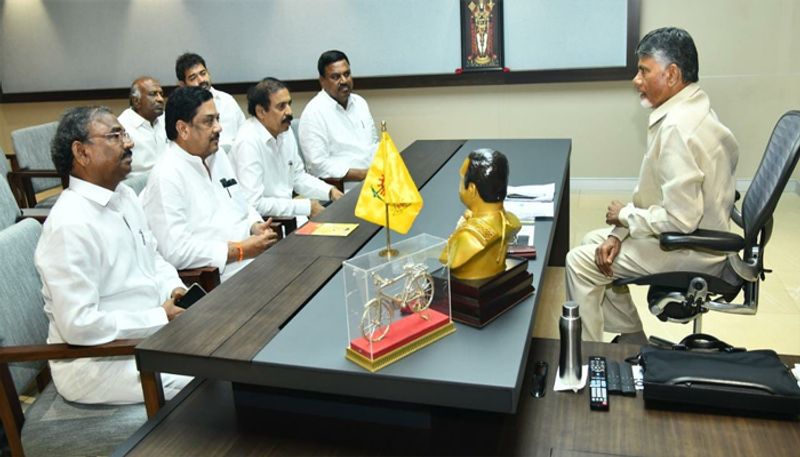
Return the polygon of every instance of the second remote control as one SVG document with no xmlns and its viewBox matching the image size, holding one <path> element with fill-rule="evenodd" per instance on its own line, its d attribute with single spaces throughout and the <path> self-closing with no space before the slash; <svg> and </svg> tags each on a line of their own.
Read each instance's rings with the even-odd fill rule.
<svg viewBox="0 0 800 457">
<path fill-rule="evenodd" d="M 607 376 L 606 359 L 603 357 L 593 356 L 589 358 L 589 367 L 590 409 L 598 411 L 608 411 L 609 407 L 607 383 Z"/>
</svg>

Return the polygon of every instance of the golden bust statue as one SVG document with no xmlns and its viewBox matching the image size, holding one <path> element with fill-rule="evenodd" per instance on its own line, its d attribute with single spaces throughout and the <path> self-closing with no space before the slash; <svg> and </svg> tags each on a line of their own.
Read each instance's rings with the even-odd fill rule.
<svg viewBox="0 0 800 457">
<path fill-rule="evenodd" d="M 462 165 L 460 172 L 461 178 L 459 190 L 460 199 L 467 209 L 448 241 L 448 257 L 440 259 L 448 264 L 452 275 L 459 279 L 470 280 L 489 278 L 504 271 L 507 246 L 520 229 L 521 225 L 517 217 L 512 213 L 505 211 L 503 205 L 507 190 L 509 168 L 507 159 L 502 153 L 488 149 L 480 149 L 471 153 Z"/>
</svg>

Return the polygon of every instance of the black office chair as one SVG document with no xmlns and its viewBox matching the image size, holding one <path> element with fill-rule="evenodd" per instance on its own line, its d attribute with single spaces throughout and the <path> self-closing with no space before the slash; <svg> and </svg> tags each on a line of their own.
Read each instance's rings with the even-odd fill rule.
<svg viewBox="0 0 800 457">
<path fill-rule="evenodd" d="M 744 237 L 733 233 L 700 229 L 689 234 L 675 233 L 664 233 L 659 237 L 662 249 L 667 250 L 687 248 L 718 252 L 727 254 L 727 262 L 720 276 L 713 276 L 703 272 L 681 271 L 660 273 L 641 277 L 616 280 L 614 284 L 619 286 L 633 284 L 650 286 L 647 297 L 650 311 L 663 321 L 679 322 L 683 323 L 694 321 L 694 333 L 701 333 L 701 316 L 709 310 L 751 315 L 757 313 L 759 284 L 769 270 L 764 268 L 764 251 L 772 230 L 772 215 L 800 156 L 800 111 L 789 111 L 780 118 L 773 131 L 761 162 L 742 202 L 741 212 L 734 206 L 732 213 L 732 220 L 744 230 Z M 741 290 L 744 296 L 742 304 L 732 303 Z"/>
</svg>

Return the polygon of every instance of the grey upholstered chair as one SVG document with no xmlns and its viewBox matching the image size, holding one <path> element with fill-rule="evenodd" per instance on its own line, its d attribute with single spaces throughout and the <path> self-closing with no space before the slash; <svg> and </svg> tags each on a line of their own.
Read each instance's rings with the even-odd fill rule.
<svg viewBox="0 0 800 457">
<path fill-rule="evenodd" d="M 26 218 L 33 218 L 39 221 L 40 223 L 44 223 L 49 212 L 49 208 L 20 208 L 18 201 L 13 192 L 9 182 L 6 179 L 6 175 L 2 167 L 0 167 L 0 230 L 10 226 L 21 219 Z"/>
<path fill-rule="evenodd" d="M 63 344 L 46 344 L 48 321 L 43 311 L 42 285 L 33 261 L 33 256 L 42 228 L 36 220 L 25 219 L 0 231 L 0 252 L 3 258 L 0 264 L 0 380 L 0 415 L 11 453 L 15 456 L 107 455 L 147 420 L 145 405 L 110 406 L 106 405 L 83 405 L 68 402 L 58 395 L 49 378 L 46 360 L 89 357 L 131 355 L 138 340 L 122 340 L 98 346 L 82 347 Z M 41 392 L 23 415 L 18 394 L 35 382 Z M 152 399 L 146 408 L 152 408 Z"/>
<path fill-rule="evenodd" d="M 63 184 L 57 176 L 51 156 L 51 142 L 55 135 L 58 123 L 51 122 L 45 124 L 37 125 L 11 131 L 11 136 L 15 154 L 16 165 L 12 162 L 12 171 L 35 171 L 40 173 L 44 171 L 52 172 L 51 177 L 46 178 L 38 177 L 22 176 L 19 182 L 24 188 L 28 201 L 28 207 L 52 207 L 58 196 L 50 197 L 41 202 L 37 202 L 35 194 L 55 188 Z"/>
<path fill-rule="evenodd" d="M 20 209 L 7 180 L 8 171 L 7 162 L 3 153 L 2 149 L 0 149 L 0 181 L 0 230 L 10 226 L 16 222 L 21 214 Z"/>
</svg>

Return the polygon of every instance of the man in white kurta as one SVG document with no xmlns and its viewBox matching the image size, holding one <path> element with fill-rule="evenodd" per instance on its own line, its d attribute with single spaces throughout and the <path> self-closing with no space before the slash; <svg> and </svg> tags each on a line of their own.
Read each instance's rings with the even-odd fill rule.
<svg viewBox="0 0 800 457">
<path fill-rule="evenodd" d="M 360 181 L 364 179 L 378 145 L 379 140 L 374 122 L 367 103 L 362 97 L 352 93 L 353 85 L 349 62 L 345 54 L 338 51 L 328 51 L 322 54 L 318 62 L 319 78 L 322 90 L 305 106 L 299 128 L 300 145 L 309 173 L 322 178 L 343 178 L 348 181 Z"/>
<path fill-rule="evenodd" d="M 150 227 L 158 241 L 159 253 L 178 270 L 208 266 L 217 267 L 221 274 L 221 281 L 225 281 L 276 241 L 276 235 L 248 203 L 242 192 L 226 154 L 218 149 L 220 125 L 213 100 L 209 92 L 196 87 L 178 88 L 167 102 L 167 134 L 172 141 L 151 172 L 148 182 L 140 197 Z"/>
<path fill-rule="evenodd" d="M 626 287 L 614 288 L 609 285 L 615 280 L 677 270 L 704 271 L 712 275 L 721 272 L 725 262 L 724 255 L 685 249 L 666 251 L 660 249 L 658 235 L 665 232 L 689 233 L 697 229 L 728 230 L 735 191 L 735 170 L 738 159 L 738 145 L 733 135 L 718 119 L 711 107 L 708 97 L 697 84 L 697 53 L 689 34 L 680 29 L 669 28 L 655 30 L 643 38 L 638 48 L 639 70 L 633 81 L 640 95 L 643 106 L 655 108 L 649 117 L 646 151 L 632 202 L 625 205 L 615 200 L 609 206 L 605 221 L 614 227 L 593 231 L 585 237 L 582 244 L 568 252 L 566 269 L 567 298 L 579 303 L 584 329 L 584 339 L 601 341 L 604 331 L 621 333 L 620 342 L 645 343 L 646 339 L 638 314 Z"/>
<path fill-rule="evenodd" d="M 69 175 L 69 184 L 52 209 L 46 221 L 35 254 L 35 263 L 43 282 L 44 310 L 49 320 L 48 343 L 65 343 L 88 346 L 106 343 L 118 339 L 143 338 L 153 333 L 183 311 L 172 300 L 186 293 L 177 273 L 157 252 L 155 239 L 150 232 L 135 193 L 121 181 L 130 169 L 132 144 L 115 118 L 107 109 L 77 108 L 67 112 L 60 123 L 54 144 L 54 157 L 59 172 Z M 58 392 L 67 400 L 82 403 L 120 404 L 142 402 L 143 396 L 134 357 L 76 359 L 50 362 L 53 381 Z M 191 378 L 161 374 L 166 398 L 174 396 Z"/>
<path fill-rule="evenodd" d="M 248 91 L 248 110 L 252 116 L 239 131 L 230 158 L 243 191 L 251 205 L 263 216 L 293 217 L 300 216 L 316 216 L 324 209 L 319 200 L 337 200 L 342 194 L 336 188 L 307 173 L 304 168 L 294 136 L 289 130 L 292 119 L 291 96 L 285 85 L 275 78 L 265 78 Z M 293 191 L 298 194 L 298 198 L 292 198 Z"/>
<path fill-rule="evenodd" d="M 176 59 L 176 75 L 179 85 L 190 87 L 198 86 L 210 91 L 213 96 L 214 103 L 220 115 L 219 122 L 222 128 L 218 145 L 223 148 L 225 152 L 229 152 L 232 146 L 239 129 L 244 124 L 245 118 L 240 106 L 230 94 L 218 90 L 212 87 L 211 76 L 202 57 L 193 53 L 185 53 Z"/>
<path fill-rule="evenodd" d="M 128 177 L 131 178 L 146 174 L 154 165 L 157 159 L 166 146 L 167 140 L 164 125 L 165 120 L 163 115 L 165 100 L 163 90 L 159 82 L 151 77 L 141 77 L 134 81 L 131 87 L 130 99 L 130 107 L 120 114 L 119 121 L 134 141 L 132 170 Z"/>
</svg>

